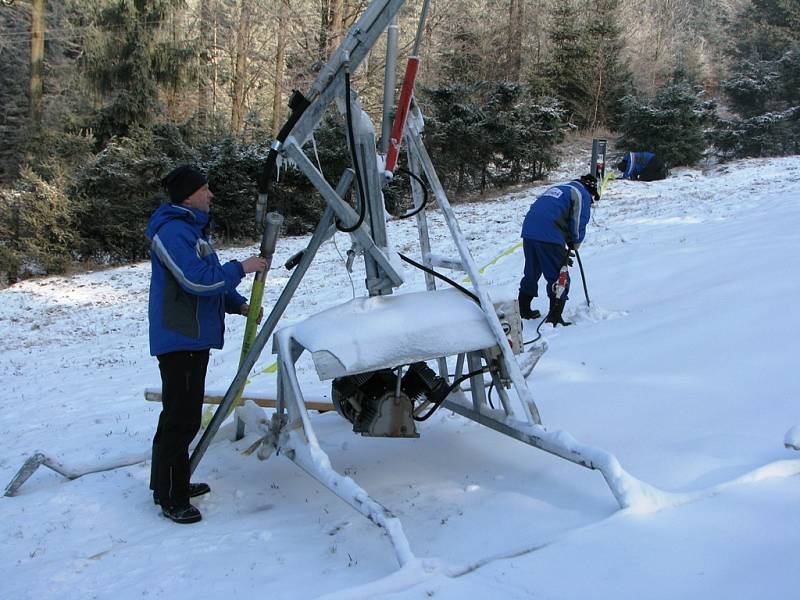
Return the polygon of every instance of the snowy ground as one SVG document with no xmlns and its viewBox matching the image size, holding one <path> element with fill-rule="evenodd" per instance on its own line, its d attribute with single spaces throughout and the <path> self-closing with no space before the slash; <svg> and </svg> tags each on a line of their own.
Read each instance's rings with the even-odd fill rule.
<svg viewBox="0 0 800 600">
<path fill-rule="evenodd" d="M 800 157 L 739 162 L 707 170 L 680 170 L 666 181 L 653 183 L 614 182 L 596 210 L 581 252 L 593 305 L 586 308 L 576 268 L 566 315 L 576 326 L 544 331 L 551 348 L 528 379 L 546 426 L 613 453 L 633 476 L 676 495 L 674 503 L 656 512 L 620 510 L 600 475 L 526 446 L 443 410 L 422 426 L 419 440 L 360 439 L 336 413 L 312 416 L 317 433 L 335 468 L 352 477 L 400 518 L 418 561 L 398 573 L 394 553 L 383 533 L 280 456 L 264 462 L 239 454 L 254 438 L 235 443 L 223 438 L 210 448 L 195 477 L 210 483 L 213 493 L 197 500 L 205 519 L 198 525 L 178 526 L 160 516 L 148 493 L 148 462 L 70 481 L 42 467 L 12 498 L 0 497 L 0 598 L 313 598 L 428 598 L 797 598 L 800 594 L 800 477 L 800 454 L 784 447 L 784 434 L 800 422 L 800 379 L 797 358 L 800 312 L 796 308 L 800 270 Z M 148 356 L 146 311 L 149 263 L 119 269 L 25 282 L 0 292 L 0 388 L 3 400 L 0 415 L 0 484 L 5 485 L 29 455 L 38 449 L 75 468 L 147 454 L 159 408 L 143 400 L 143 388 L 160 383 L 155 360 Z M 483 266 L 517 243 L 520 223 L 538 189 L 456 209 L 478 263 Z M 353 273 L 353 288 L 334 244 L 326 244 L 284 317 L 289 324 L 362 293 L 363 272 Z M 207 388 L 224 390 L 235 372 L 244 320 L 229 316 L 226 350 L 213 353 Z M 488 281 L 515 289 L 524 261 L 517 250 L 485 270 Z M 391 223 L 388 231 L 398 251 L 418 257 L 411 223 Z M 259 362 L 249 390 L 267 392 L 274 388 L 274 375 L 261 372 L 275 360 L 267 350 Z M 264 305 L 271 306 L 290 274 L 280 267 L 270 273 Z M 440 214 L 431 214 L 435 252 L 451 255 Z M 276 266 L 306 244 L 307 238 L 280 240 Z M 306 362 L 300 372 L 308 388 L 327 393 Z M 423 289 L 422 275 L 409 270 L 403 292 Z M 247 257 L 254 249 L 222 251 L 222 259 Z M 347 237 L 337 234 L 339 250 L 347 250 Z"/>
</svg>

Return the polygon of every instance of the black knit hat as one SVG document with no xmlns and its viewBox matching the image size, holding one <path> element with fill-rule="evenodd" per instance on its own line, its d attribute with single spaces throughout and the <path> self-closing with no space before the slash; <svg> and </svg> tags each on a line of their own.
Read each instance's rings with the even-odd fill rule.
<svg viewBox="0 0 800 600">
<path fill-rule="evenodd" d="M 169 195 L 170 201 L 174 204 L 181 203 L 199 189 L 208 183 L 207 179 L 204 175 L 194 168 L 188 165 L 182 165 L 175 168 L 161 180 L 162 185 Z"/>
<path fill-rule="evenodd" d="M 578 180 L 587 190 L 590 194 L 593 202 L 598 201 L 600 197 L 597 186 L 597 179 L 594 175 L 590 174 L 582 175 Z"/>
</svg>

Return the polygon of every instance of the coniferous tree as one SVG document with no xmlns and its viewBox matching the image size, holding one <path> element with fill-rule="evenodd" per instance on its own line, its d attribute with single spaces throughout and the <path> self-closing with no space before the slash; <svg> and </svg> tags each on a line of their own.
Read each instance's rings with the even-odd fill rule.
<svg viewBox="0 0 800 600">
<path fill-rule="evenodd" d="M 31 5 L 31 21 L 30 38 L 31 42 L 30 61 L 29 110 L 32 130 L 38 132 L 42 124 L 43 100 L 44 56 L 45 41 L 44 36 L 44 0 L 32 0 Z"/>
<path fill-rule="evenodd" d="M 755 0 L 741 13 L 731 29 L 735 42 L 729 50 L 733 61 L 730 78 L 723 82 L 723 88 L 727 93 L 731 106 L 742 118 L 734 118 L 721 121 L 712 136 L 715 146 L 723 156 L 737 157 L 750 156 L 766 156 L 797 152 L 800 148 L 800 59 L 800 0 Z"/>
<path fill-rule="evenodd" d="M 72 257 L 71 252 L 75 240 L 74 225 L 74 208 L 58 184 L 50 184 L 28 168 L 22 171 L 21 176 L 12 188 L 0 189 L 0 272 L 8 283 L 14 283 L 23 276 L 62 272 Z"/>
<path fill-rule="evenodd" d="M 587 25 L 586 34 L 591 54 L 589 61 L 591 79 L 586 84 L 592 86 L 590 90 L 590 103 L 586 111 L 586 123 L 592 131 L 598 127 L 611 125 L 615 115 L 618 100 L 630 91 L 630 75 L 627 65 L 622 58 L 623 43 L 621 37 L 621 29 L 618 23 L 620 0 L 591 0 L 589 7 L 591 17 Z"/>
<path fill-rule="evenodd" d="M 706 146 L 705 131 L 713 122 L 716 116 L 716 107 L 714 103 L 705 99 L 703 90 L 692 86 L 684 81 L 676 80 L 661 87 L 652 101 L 644 100 L 632 95 L 624 96 L 620 102 L 620 130 L 623 135 L 618 146 L 627 151 L 651 151 L 658 155 L 668 167 L 696 164 L 703 156 Z"/>
<path fill-rule="evenodd" d="M 20 6 L 0 7 L 0 28 L 5 34 L 0 37 L 0 107 L 0 137 L 3 141 L 0 145 L 0 183 L 11 182 L 16 177 L 18 168 L 21 161 L 22 148 L 27 130 L 28 112 L 27 94 L 25 88 L 26 79 L 28 75 L 26 37 L 28 26 L 25 13 Z"/>
<path fill-rule="evenodd" d="M 734 42 L 733 55 L 742 59 L 759 60 L 777 60 L 797 44 L 800 33 L 800 0 L 752 0 L 743 11 L 733 25 L 731 31 Z"/>
<path fill-rule="evenodd" d="M 591 50 L 587 42 L 586 30 L 581 23 L 579 8 L 575 0 L 565 0 L 554 5 L 551 20 L 551 27 L 549 31 L 549 40 L 552 46 L 549 63 L 545 70 L 545 74 L 549 88 L 553 94 L 563 105 L 568 120 L 576 125 L 583 127 L 589 124 L 589 113 L 588 108 L 591 104 L 595 85 L 594 69 L 591 63 Z"/>
<path fill-rule="evenodd" d="M 175 39 L 164 31 L 168 18 L 184 6 L 184 0 L 117 0 L 100 9 L 98 16 L 98 31 L 87 55 L 88 77 L 97 90 L 103 95 L 102 106 L 96 118 L 96 137 L 101 144 L 113 136 L 126 136 L 136 126 L 145 127 L 156 121 L 164 113 L 160 93 L 164 87 L 170 87 L 173 91 L 190 82 L 194 52 L 187 39 Z"/>
</svg>

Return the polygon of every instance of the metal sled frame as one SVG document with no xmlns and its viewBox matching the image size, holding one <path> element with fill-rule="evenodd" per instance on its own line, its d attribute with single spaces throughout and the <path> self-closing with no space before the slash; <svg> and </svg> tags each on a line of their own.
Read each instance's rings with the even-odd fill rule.
<svg viewBox="0 0 800 600">
<path fill-rule="evenodd" d="M 432 255 L 424 209 L 416 216 L 423 262 L 428 267 L 458 268 L 468 275 L 496 345 L 488 349 L 458 353 L 455 374 L 448 373 L 446 356 L 430 357 L 437 360 L 441 377 L 458 377 L 465 365 L 471 374 L 488 361 L 487 352 L 498 353 L 504 381 L 492 370 L 502 410 L 489 407 L 483 375 L 470 377 L 470 401 L 460 389 L 453 392 L 442 406 L 489 428 L 577 464 L 601 471 L 620 507 L 630 506 L 637 481 L 624 471 L 612 454 L 580 444 L 562 432 L 549 432 L 542 426 L 540 416 L 525 379 L 547 347 L 543 343 L 524 355 L 528 363 L 524 374 L 511 349 L 485 285 L 422 140 L 423 119 L 418 107 L 413 107 L 405 138 L 410 171 L 426 179 L 443 214 L 460 257 L 445 260 Z M 310 105 L 296 123 L 285 143 L 277 147 L 282 156 L 292 161 L 320 193 L 328 206 L 297 266 L 239 368 L 211 422 L 190 458 L 190 465 L 193 472 L 245 384 L 247 378 L 323 242 L 335 233 L 335 219 L 350 227 L 359 217 L 343 199 L 354 181 L 353 171 L 345 170 L 335 190 L 301 150 L 305 142 L 337 96 L 344 95 L 346 70 L 357 68 L 396 15 L 405 0 L 374 0 L 320 73 L 309 94 Z M 285 331 L 278 331 L 273 342 L 278 355 L 278 407 L 266 434 L 253 446 L 264 459 L 277 450 L 386 532 L 402 566 L 414 557 L 399 520 L 350 478 L 337 473 L 319 444 L 307 411 L 294 364 L 305 350 Z M 403 281 L 386 252 L 385 225 L 374 136 L 361 134 L 354 149 L 365 168 L 367 184 L 364 189 L 370 217 L 350 235 L 365 253 L 369 295 L 388 294 Z M 70 478 L 78 475 L 39 454 L 30 460 L 5 492 L 11 496 L 41 463 Z M 514 388 L 524 414 L 517 416 L 503 382 Z M 422 206 L 423 190 L 417 181 L 411 180 L 415 206 Z M 427 290 L 435 290 L 434 278 L 426 274 Z"/>
<path fill-rule="evenodd" d="M 551 433 L 542 426 L 539 413 L 519 364 L 513 354 L 477 267 L 422 140 L 423 117 L 415 106 L 404 138 L 411 172 L 425 177 L 442 212 L 459 255 L 457 259 L 440 260 L 431 254 L 425 211 L 420 211 L 417 218 L 423 261 L 427 267 L 441 266 L 460 269 L 469 276 L 496 343 L 506 380 L 511 383 L 519 399 L 523 414 L 518 417 L 514 412 L 511 399 L 493 371 L 502 410 L 492 409 L 488 404 L 483 374 L 470 379 L 471 401 L 458 389 L 442 405 L 469 419 L 535 447 L 587 468 L 600 470 L 621 508 L 629 505 L 628 488 L 631 480 L 613 456 L 603 451 L 579 444 L 563 432 Z M 328 206 L 291 278 L 257 337 L 250 352 L 243 362 L 218 411 L 224 411 L 239 391 L 321 244 L 335 233 L 334 218 L 348 227 L 357 221 L 357 213 L 342 199 L 353 182 L 353 171 L 346 170 L 335 190 L 302 151 L 302 146 L 335 98 L 344 94 L 344 72 L 360 63 L 399 10 L 403 0 L 374 0 L 320 74 L 309 95 L 311 104 L 292 130 L 285 143 L 279 146 L 279 153 L 293 162 L 319 192 Z M 336 472 L 319 444 L 306 408 L 295 364 L 305 349 L 284 330 L 275 334 L 274 346 L 278 356 L 278 404 L 267 434 L 256 444 L 261 458 L 269 457 L 274 451 L 285 456 L 387 533 L 401 565 L 413 558 L 408 541 L 398 519 L 351 479 Z M 357 141 L 355 150 L 364 165 L 369 219 L 350 235 L 363 250 L 367 264 L 367 286 L 371 295 L 389 293 L 402 282 L 391 261 L 376 238 L 375 227 L 385 236 L 385 225 L 378 176 L 374 137 Z M 458 355 L 456 371 L 460 372 L 466 362 L 470 373 L 481 366 L 484 353 L 472 351 Z M 528 374 L 547 346 L 543 343 L 529 355 Z M 415 206 L 421 206 L 423 192 L 418 182 L 412 181 Z M 192 457 L 192 469 L 197 465 L 207 445 L 202 442 Z M 437 358 L 440 375 L 448 377 L 446 357 Z M 428 290 L 435 289 L 434 279 L 427 275 Z"/>
</svg>

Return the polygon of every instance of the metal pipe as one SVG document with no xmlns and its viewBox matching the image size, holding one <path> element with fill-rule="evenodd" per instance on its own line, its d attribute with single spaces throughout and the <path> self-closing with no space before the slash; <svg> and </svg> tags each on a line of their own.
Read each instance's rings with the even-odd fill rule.
<svg viewBox="0 0 800 600">
<path fill-rule="evenodd" d="M 398 53 L 399 23 L 396 15 L 392 20 L 387 30 L 387 44 L 383 102 L 383 116 L 381 132 L 380 148 L 380 152 L 385 155 L 389 147 L 389 137 L 391 132 L 393 113 L 394 97 L 396 82 L 396 69 Z"/>
<path fill-rule="evenodd" d="M 419 52 L 424 28 L 429 9 L 430 0 L 424 0 L 422 7 L 414 44 L 412 52 L 412 56 L 419 56 Z"/>
</svg>

